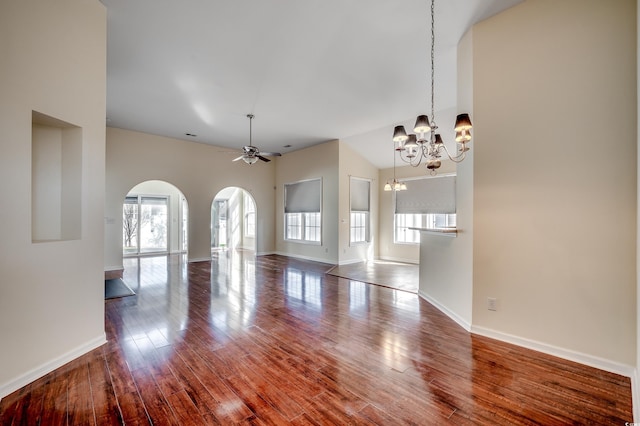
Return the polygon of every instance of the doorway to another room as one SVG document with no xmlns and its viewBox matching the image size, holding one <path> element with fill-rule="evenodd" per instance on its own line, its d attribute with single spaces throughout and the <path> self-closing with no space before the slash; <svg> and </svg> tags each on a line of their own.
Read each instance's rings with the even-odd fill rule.
<svg viewBox="0 0 640 426">
<path fill-rule="evenodd" d="M 227 187 L 219 192 L 213 200 L 211 210 L 211 247 L 212 255 L 227 250 L 246 250 L 255 252 L 257 231 L 256 216 L 256 204 L 251 194 L 243 189 L 236 187 Z"/>
<path fill-rule="evenodd" d="M 164 181 L 153 180 L 140 183 L 132 188 L 126 196 L 123 205 L 123 256 L 134 256 L 154 254 L 186 253 L 188 246 L 188 205 L 186 199 L 180 190 L 174 186 Z"/>
</svg>

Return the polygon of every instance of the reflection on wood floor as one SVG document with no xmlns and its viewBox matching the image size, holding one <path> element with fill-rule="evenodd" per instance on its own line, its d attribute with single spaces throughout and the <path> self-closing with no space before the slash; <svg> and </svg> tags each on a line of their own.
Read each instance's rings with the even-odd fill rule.
<svg viewBox="0 0 640 426">
<path fill-rule="evenodd" d="M 389 261 L 377 260 L 364 262 L 332 267 L 327 273 L 331 275 L 371 284 L 417 293 L 419 286 L 419 266 L 415 264 L 402 263 Z"/>
<path fill-rule="evenodd" d="M 272 255 L 256 257 L 246 253 L 220 254 L 210 262 L 186 263 L 182 256 L 127 258 L 124 279 L 138 294 L 105 302 L 108 343 L 4 398 L 0 403 L 0 423 L 7 424 L 222 424 L 298 425 L 393 424 L 523 424 L 621 424 L 632 419 L 630 379 L 467 333 L 417 295 L 327 275 L 327 265 Z"/>
</svg>

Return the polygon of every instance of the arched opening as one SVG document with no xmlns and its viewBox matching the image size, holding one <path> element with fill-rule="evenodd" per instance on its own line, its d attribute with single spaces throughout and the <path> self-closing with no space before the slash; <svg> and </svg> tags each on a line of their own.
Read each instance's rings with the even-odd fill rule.
<svg viewBox="0 0 640 426">
<path fill-rule="evenodd" d="M 256 233 L 257 229 L 256 222 L 256 204 L 251 194 L 243 189 L 236 187 L 227 187 L 220 191 L 213 200 L 211 210 L 211 246 L 212 252 L 230 249 L 235 250 L 250 250 L 256 252 Z"/>
<path fill-rule="evenodd" d="M 150 180 L 141 183 L 133 187 L 126 196 L 123 203 L 123 256 L 133 256 L 151 254 L 187 253 L 188 245 L 188 205 L 185 197 L 177 187 L 164 181 Z"/>
</svg>

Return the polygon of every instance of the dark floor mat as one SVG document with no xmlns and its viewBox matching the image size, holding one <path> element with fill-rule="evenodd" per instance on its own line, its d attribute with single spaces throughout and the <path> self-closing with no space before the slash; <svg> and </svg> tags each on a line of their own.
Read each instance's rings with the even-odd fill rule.
<svg viewBox="0 0 640 426">
<path fill-rule="evenodd" d="M 118 278 L 112 279 L 105 280 L 105 299 L 110 299 L 128 296 L 135 295 L 135 292 L 124 283 L 122 279 Z"/>
</svg>

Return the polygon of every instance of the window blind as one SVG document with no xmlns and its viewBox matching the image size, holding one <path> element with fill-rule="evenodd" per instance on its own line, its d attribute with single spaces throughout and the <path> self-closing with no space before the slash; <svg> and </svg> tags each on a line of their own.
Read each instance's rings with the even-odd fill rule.
<svg viewBox="0 0 640 426">
<path fill-rule="evenodd" d="M 322 186 L 321 179 L 314 179 L 312 180 L 302 181 L 294 183 L 284 184 L 284 193 L 285 213 L 321 213 L 321 202 Z"/>
<path fill-rule="evenodd" d="M 351 211 L 362 212 L 370 212 L 370 181 L 365 179 L 353 178 L 350 179 L 350 205 Z"/>
<path fill-rule="evenodd" d="M 396 213 L 401 214 L 427 214 L 431 213 L 446 214 L 451 214 L 456 213 L 456 175 L 430 177 L 407 181 L 407 191 L 396 191 Z"/>
</svg>

